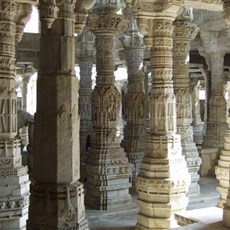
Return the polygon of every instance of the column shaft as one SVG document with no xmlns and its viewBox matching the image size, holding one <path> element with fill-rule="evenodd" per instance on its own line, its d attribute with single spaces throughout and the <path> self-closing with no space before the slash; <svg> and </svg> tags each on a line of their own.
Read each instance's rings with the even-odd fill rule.
<svg viewBox="0 0 230 230">
<path fill-rule="evenodd" d="M 85 183 L 86 177 L 86 156 L 88 149 L 90 145 L 90 135 L 92 131 L 91 106 L 92 81 L 91 79 L 93 63 L 93 59 L 89 57 L 86 56 L 84 57 L 79 58 L 80 76 L 79 102 L 80 116 L 80 150 L 81 158 L 80 156 L 81 162 L 81 181 Z"/>
<path fill-rule="evenodd" d="M 224 81 L 223 74 L 224 54 L 222 53 L 212 53 L 211 55 L 210 53 L 211 75 L 211 96 L 209 102 L 210 112 L 208 121 L 207 126 L 207 132 L 205 137 L 204 138 L 203 146 L 206 147 L 222 148 L 224 145 L 224 137 L 227 126 L 226 121 L 226 101 L 224 97 Z"/>
<path fill-rule="evenodd" d="M 37 82 L 37 110 L 35 115 L 33 157 L 33 183 L 31 186 L 31 191 L 29 217 L 27 228 L 31 230 L 36 229 L 77 229 L 82 230 L 88 229 L 88 224 L 85 218 L 84 195 L 83 185 L 78 180 L 80 176 L 79 130 L 78 101 L 78 82 L 74 72 L 75 54 L 74 23 L 75 16 L 74 11 L 76 1 L 63 1 L 60 5 L 55 5 L 55 1 L 51 4 L 46 1 L 40 1 L 41 38 L 40 43 L 40 69 Z"/>
</svg>

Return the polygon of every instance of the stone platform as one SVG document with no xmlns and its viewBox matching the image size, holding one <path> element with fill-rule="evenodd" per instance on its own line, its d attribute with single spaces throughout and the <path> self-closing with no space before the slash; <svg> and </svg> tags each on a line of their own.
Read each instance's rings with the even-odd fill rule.
<svg viewBox="0 0 230 230">
<path fill-rule="evenodd" d="M 216 189 L 218 181 L 212 177 L 201 177 L 199 183 L 201 188 L 201 192 L 200 196 L 190 198 L 189 206 L 185 212 L 178 214 L 182 219 L 183 217 L 187 225 L 178 227 L 173 229 L 186 229 L 190 230 L 197 229 L 214 230 L 218 230 L 227 229 L 222 226 L 222 214 L 223 210 L 219 208 L 215 207 L 216 206 L 219 195 Z M 136 215 L 138 212 L 138 208 L 135 203 L 131 206 L 122 209 L 111 211 L 102 211 L 86 209 L 86 215 L 88 219 L 90 228 L 92 230 L 135 230 L 136 220 Z M 134 201 L 136 201 L 136 195 L 133 195 Z"/>
</svg>

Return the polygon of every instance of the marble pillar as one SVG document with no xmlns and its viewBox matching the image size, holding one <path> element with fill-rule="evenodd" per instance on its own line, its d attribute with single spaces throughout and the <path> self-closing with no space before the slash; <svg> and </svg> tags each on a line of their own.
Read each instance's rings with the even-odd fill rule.
<svg viewBox="0 0 230 230">
<path fill-rule="evenodd" d="M 211 96 L 209 102 L 209 106 L 210 110 L 209 117 L 207 124 L 207 132 L 204 138 L 203 147 L 223 148 L 224 144 L 224 137 L 227 126 L 226 119 L 226 101 L 224 97 L 224 79 L 223 75 L 224 59 L 224 53 L 220 53 L 217 52 L 209 54 L 210 59 L 211 73 Z"/>
<path fill-rule="evenodd" d="M 116 135 L 119 118 L 120 100 L 120 94 L 115 86 L 114 67 L 114 39 L 117 34 L 124 32 L 127 28 L 127 22 L 122 16 L 115 13 L 118 9 L 117 4 L 109 1 L 100 2 L 89 17 L 87 25 L 96 36 L 95 44 L 96 48 L 96 68 L 97 72 L 96 81 L 96 85 L 92 93 L 92 117 L 93 129 L 91 138 L 91 145 L 88 152 L 86 166 L 87 176 L 86 189 L 87 187 L 86 200 L 86 204 L 95 209 L 106 210 L 125 207 L 131 203 L 132 199 L 129 193 L 130 181 L 133 169 L 133 165 L 129 163 L 125 152 L 120 146 L 120 138 Z"/>
<path fill-rule="evenodd" d="M 37 81 L 37 110 L 35 116 L 33 154 L 33 182 L 31 185 L 31 190 L 29 213 L 29 219 L 27 223 L 27 229 L 65 229 L 88 230 L 88 223 L 85 217 L 84 194 L 83 185 L 78 181 L 80 177 L 79 129 L 78 100 L 78 81 L 74 71 L 75 61 L 74 21 L 75 19 L 74 8 L 81 6 L 75 5 L 77 1 L 63 1 L 56 5 L 56 1 L 49 1 L 41 0 L 39 5 L 41 26 L 40 55 L 40 68 Z"/>
<path fill-rule="evenodd" d="M 181 136 L 181 140 L 182 152 L 185 157 L 190 176 L 191 176 L 191 183 L 188 190 L 188 196 L 195 196 L 199 195 L 200 191 L 200 187 L 198 183 L 199 179 L 198 171 L 200 167 L 201 161 L 196 145 L 193 140 L 193 128 L 191 125 L 193 119 L 192 112 L 192 96 L 189 85 L 189 62 L 188 58 L 191 40 L 195 37 L 197 33 L 197 29 L 196 25 L 191 22 L 190 9 L 188 8 L 183 8 L 181 13 L 174 22 L 173 51 L 173 78 L 174 88 L 176 99 L 177 125 L 177 133 Z"/>
<path fill-rule="evenodd" d="M 20 38 L 16 33 L 16 27 L 20 17 L 20 4 L 13 0 L 1 0 L 0 5 L 0 86 L 0 229 L 8 230 L 9 229 L 22 230 L 26 229 L 26 220 L 28 217 L 29 193 L 29 180 L 27 172 L 28 171 L 27 167 L 22 166 L 22 159 L 20 145 L 20 140 L 16 138 L 17 130 L 17 101 L 15 75 L 15 47 Z M 27 19 L 29 12 L 26 15 Z"/>
<path fill-rule="evenodd" d="M 124 113 L 124 119 L 126 123 L 124 129 L 124 138 L 122 141 L 121 145 L 124 149 L 126 153 L 130 163 L 134 164 L 134 170 L 132 176 L 132 186 L 130 191 L 135 191 L 136 177 L 139 173 L 140 165 L 144 156 L 145 141 L 146 131 L 146 100 L 144 84 L 144 74 L 141 69 L 141 65 L 143 61 L 145 46 L 144 48 L 143 37 L 138 31 L 138 28 L 136 24 L 136 20 L 131 17 L 128 33 L 123 40 L 125 56 L 126 61 L 127 65 L 128 78 L 127 91 L 124 97 L 123 103 Z"/>
<path fill-rule="evenodd" d="M 139 176 L 137 178 L 136 187 L 138 194 L 138 204 L 140 208 L 137 218 L 136 230 L 159 229 L 168 229 L 177 226 L 177 222 L 174 217 L 175 212 L 183 210 L 186 208 L 188 201 L 186 194 L 190 181 L 190 176 L 186 164 L 185 158 L 182 154 L 181 141 L 180 135 L 176 134 L 177 121 L 176 114 L 176 99 L 174 94 L 172 78 L 172 67 L 173 61 L 172 57 L 173 39 L 173 22 L 176 16 L 176 10 L 180 6 L 174 6 L 171 12 L 169 7 L 166 13 L 162 7 L 160 0 L 156 6 L 163 11 L 151 12 L 152 17 L 149 16 L 149 9 L 155 9 L 156 3 L 149 3 L 142 6 L 140 1 L 140 6 L 143 10 L 136 16 L 142 33 L 146 36 L 148 45 L 152 43 L 150 51 L 150 61 L 152 72 L 152 90 L 150 100 L 150 129 L 146 137 L 146 143 L 144 159 L 141 164 Z"/>
<path fill-rule="evenodd" d="M 81 168 L 80 166 L 81 181 L 84 183 L 86 180 L 86 156 L 88 149 L 90 145 L 90 135 L 92 131 L 91 105 L 92 81 L 91 77 L 92 75 L 92 71 L 95 53 L 94 46 L 94 36 L 92 32 L 88 31 L 83 31 L 83 33 L 77 37 L 79 49 L 78 56 L 78 60 L 80 71 L 80 82 L 79 95 L 80 129 L 80 162 Z"/>
</svg>

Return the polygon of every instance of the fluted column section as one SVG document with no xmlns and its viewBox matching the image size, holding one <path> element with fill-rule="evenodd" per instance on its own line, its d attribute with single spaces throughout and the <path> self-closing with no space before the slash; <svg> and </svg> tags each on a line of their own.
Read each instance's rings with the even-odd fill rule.
<svg viewBox="0 0 230 230">
<path fill-rule="evenodd" d="M 197 196 L 200 192 L 200 187 L 198 183 L 199 179 L 198 171 L 200 167 L 201 161 L 196 145 L 193 140 L 193 127 L 191 126 L 192 120 L 192 95 L 190 91 L 189 82 L 189 63 L 187 59 L 189 54 L 190 45 L 190 41 L 194 38 L 197 32 L 196 25 L 190 22 L 190 18 L 186 14 L 188 10 L 184 8 L 182 14 L 178 16 L 177 20 L 174 23 L 173 63 L 173 80 L 176 98 L 177 124 L 177 133 L 181 135 L 181 140 L 182 152 L 185 157 L 190 176 L 191 176 L 191 183 L 188 192 L 187 196 Z"/>
<path fill-rule="evenodd" d="M 147 44 L 153 43 L 150 52 L 150 61 L 152 72 L 152 89 L 150 101 L 150 129 L 146 137 L 146 145 L 144 158 L 140 168 L 140 173 L 137 179 L 136 187 L 138 194 L 138 204 L 140 208 L 137 218 L 136 230 L 159 229 L 167 229 L 178 225 L 174 217 L 174 213 L 184 209 L 187 205 L 188 201 L 186 194 L 190 181 L 185 159 L 182 153 L 180 135 L 176 135 L 176 101 L 173 88 L 172 74 L 173 22 L 175 14 L 171 13 L 172 14 L 166 13 L 156 13 L 154 18 L 152 28 L 146 24 L 144 28 L 148 28 L 150 36 L 148 36 Z M 149 4 L 144 9 L 148 12 Z M 140 18 L 139 22 L 143 22 Z M 159 6 L 162 3 L 158 2 Z"/>
<path fill-rule="evenodd" d="M 73 229 L 84 230 L 88 229 L 88 224 L 85 217 L 84 194 L 83 185 L 78 181 L 80 177 L 79 129 L 78 100 L 78 82 L 74 72 L 75 54 L 74 23 L 75 16 L 74 11 L 76 0 L 61 1 L 57 6 L 55 1 L 45 1 L 41 0 L 39 5 L 40 9 L 41 32 L 40 49 L 40 69 L 37 82 L 37 110 L 35 116 L 33 153 L 33 182 L 31 186 L 29 217 L 27 228 L 31 230 L 38 229 Z"/>
<path fill-rule="evenodd" d="M 20 142 L 16 137 L 17 131 L 17 97 L 15 87 L 16 87 L 15 76 L 15 46 L 17 41 L 16 34 L 16 25 L 17 19 L 16 17 L 19 12 L 17 10 L 17 3 L 13 0 L 2 0 L 0 3 L 0 80 L 0 225 L 2 229 L 25 229 L 26 220 L 28 216 L 29 194 L 29 183 L 27 171 L 28 171 L 27 167 L 23 167 L 21 155 Z"/>
<path fill-rule="evenodd" d="M 127 92 L 124 97 L 123 107 L 124 109 L 124 119 L 126 122 L 124 129 L 124 138 L 122 141 L 122 146 L 126 153 L 130 163 L 134 164 L 134 170 L 132 176 L 132 185 L 131 190 L 135 191 L 136 177 L 139 173 L 140 164 L 143 158 L 144 154 L 146 128 L 145 123 L 146 125 L 146 109 L 144 81 L 144 74 L 142 70 L 140 70 L 140 66 L 143 61 L 144 53 L 144 47 L 143 40 L 137 30 L 136 21 L 132 20 L 130 23 L 131 27 L 127 36 L 125 36 L 123 41 L 125 49 L 125 56 L 127 65 L 128 77 Z"/>
<path fill-rule="evenodd" d="M 95 43 L 96 49 L 96 71 L 97 69 L 96 85 L 92 93 L 92 116 L 93 130 L 91 138 L 91 146 L 87 155 L 87 181 L 86 185 L 87 189 L 86 200 L 86 204 L 96 209 L 107 210 L 122 207 L 126 207 L 131 201 L 131 197 L 129 193 L 130 182 L 130 178 L 132 174 L 133 165 L 129 163 L 124 151 L 120 146 L 120 140 L 116 135 L 118 120 L 119 122 L 120 96 L 119 92 L 115 86 L 114 67 L 114 36 L 124 31 L 127 27 L 127 23 L 121 15 L 114 13 L 117 10 L 116 3 L 99 3 L 93 14 L 89 15 L 88 25 L 96 37 Z"/>
</svg>

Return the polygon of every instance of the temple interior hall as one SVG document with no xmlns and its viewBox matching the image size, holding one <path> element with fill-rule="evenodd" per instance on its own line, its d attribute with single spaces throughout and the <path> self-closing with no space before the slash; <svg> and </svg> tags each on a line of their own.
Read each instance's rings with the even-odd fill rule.
<svg viewBox="0 0 230 230">
<path fill-rule="evenodd" d="M 0 0 L 0 230 L 157 230 L 161 229 L 216 230 L 230 229 L 230 0 Z"/>
</svg>

